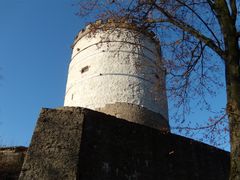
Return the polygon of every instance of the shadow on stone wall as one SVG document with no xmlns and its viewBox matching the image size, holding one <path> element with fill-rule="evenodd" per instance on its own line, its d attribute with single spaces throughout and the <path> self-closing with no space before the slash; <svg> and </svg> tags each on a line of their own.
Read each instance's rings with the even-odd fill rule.
<svg viewBox="0 0 240 180">
<path fill-rule="evenodd" d="M 18 179 L 21 169 L 24 160 L 25 154 L 26 156 L 27 148 L 25 147 L 2 147 L 4 148 L 0 148 L 0 180 L 13 180 Z"/>
</svg>

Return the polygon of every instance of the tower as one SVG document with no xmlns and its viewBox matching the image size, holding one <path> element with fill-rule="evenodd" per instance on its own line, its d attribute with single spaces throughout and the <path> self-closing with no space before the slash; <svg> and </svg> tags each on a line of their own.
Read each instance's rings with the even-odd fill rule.
<svg viewBox="0 0 240 180">
<path fill-rule="evenodd" d="M 69 67 L 64 106 L 79 106 L 103 112 L 129 121 L 138 123 L 158 129 L 169 130 L 168 117 L 168 110 L 165 86 L 165 72 L 161 60 L 160 46 L 158 40 L 154 38 L 154 33 L 139 29 L 135 24 L 126 22 L 117 22 L 109 20 L 106 24 L 99 21 L 89 25 L 77 35 L 72 46 L 73 49 L 71 61 Z"/>
</svg>

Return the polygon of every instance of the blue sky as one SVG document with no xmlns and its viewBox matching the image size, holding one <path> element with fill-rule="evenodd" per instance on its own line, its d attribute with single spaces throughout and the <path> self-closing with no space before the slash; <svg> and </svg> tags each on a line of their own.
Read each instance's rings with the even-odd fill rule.
<svg viewBox="0 0 240 180">
<path fill-rule="evenodd" d="M 0 0 L 0 74 L 2 78 L 0 81 L 0 144 L 8 146 L 15 145 L 23 145 L 28 146 L 40 111 L 42 107 L 55 108 L 63 105 L 68 66 L 71 54 L 71 45 L 75 36 L 79 30 L 83 28 L 88 20 L 74 15 L 78 11 L 77 6 L 71 6 L 77 1 L 69 0 Z M 216 109 L 224 107 L 225 103 L 225 95 L 223 89 L 216 98 L 211 100 L 213 105 Z M 188 117 L 200 122 L 209 118 L 209 113 L 194 109 L 194 113 Z M 229 150 L 229 144 L 219 147 Z M 202 135 L 195 135 L 194 138 L 198 138 Z"/>
<path fill-rule="evenodd" d="M 0 144 L 9 145 L 28 145 L 41 107 L 50 107 L 52 108 L 62 106 L 64 96 L 68 64 L 70 59 L 71 51 L 70 47 L 76 34 L 84 25 L 80 18 L 74 15 L 77 11 L 76 6 L 71 6 L 75 1 L 67 0 L 43 0 L 39 1 L 35 0 L 0 0 L 0 73 L 2 77 L 0 81 Z"/>
</svg>

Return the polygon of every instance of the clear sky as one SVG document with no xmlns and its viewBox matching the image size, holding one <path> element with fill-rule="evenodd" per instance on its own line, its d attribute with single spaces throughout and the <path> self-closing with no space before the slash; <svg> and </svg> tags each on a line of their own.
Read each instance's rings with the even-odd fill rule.
<svg viewBox="0 0 240 180">
<path fill-rule="evenodd" d="M 2 77 L 0 80 L 0 145 L 12 146 L 13 145 L 21 145 L 28 146 L 40 111 L 42 107 L 55 108 L 63 105 L 68 66 L 71 54 L 71 45 L 75 36 L 79 30 L 83 28 L 89 20 L 79 17 L 75 15 L 78 9 L 74 4 L 78 0 L 0 0 L 0 74 Z M 225 103 L 224 89 L 216 98 L 211 100 L 213 105 L 216 109 L 224 107 Z M 188 118 L 201 122 L 208 119 L 209 113 L 197 110 Z M 229 151 L 229 145 L 219 146 Z M 195 135 L 195 138 L 199 139 L 201 135 Z M 171 122 L 172 126 L 175 123 Z"/>
</svg>

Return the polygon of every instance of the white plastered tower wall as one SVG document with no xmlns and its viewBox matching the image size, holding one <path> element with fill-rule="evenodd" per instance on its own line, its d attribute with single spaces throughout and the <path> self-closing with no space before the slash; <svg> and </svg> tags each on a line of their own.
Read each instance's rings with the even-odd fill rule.
<svg viewBox="0 0 240 180">
<path fill-rule="evenodd" d="M 165 87 L 165 75 L 160 56 L 160 50 L 159 43 L 154 39 L 152 34 L 137 31 L 136 26 L 122 23 L 113 23 L 101 24 L 98 26 L 89 25 L 86 29 L 81 31 L 76 38 L 73 45 L 73 51 L 71 61 L 69 67 L 68 76 L 64 106 L 78 106 L 100 111 L 131 121 L 147 125 L 158 129 L 163 128 L 168 129 L 168 108 Z M 154 118 L 150 119 L 149 112 L 154 114 Z M 143 119 L 149 118 L 149 122 Z"/>
</svg>

